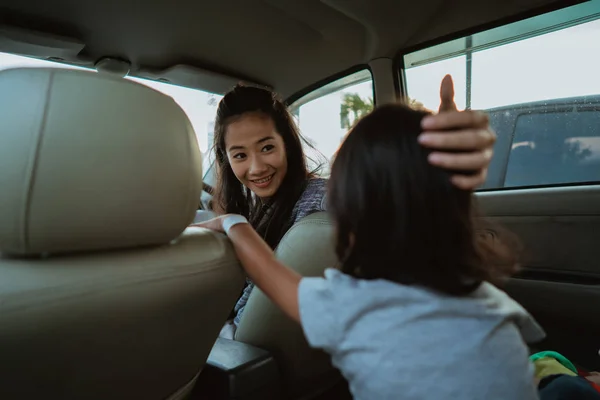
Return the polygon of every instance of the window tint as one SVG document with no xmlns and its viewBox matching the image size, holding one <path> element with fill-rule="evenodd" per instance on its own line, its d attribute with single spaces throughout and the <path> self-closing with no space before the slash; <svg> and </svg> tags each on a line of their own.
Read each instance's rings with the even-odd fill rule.
<svg viewBox="0 0 600 400">
<path fill-rule="evenodd" d="M 308 139 L 315 148 L 329 161 L 337 150 L 348 130 L 356 120 L 373 109 L 374 104 L 372 76 L 369 70 L 362 70 L 353 74 L 330 83 L 308 94 L 292 104 L 290 108 L 292 112 L 296 117 L 299 127 L 304 137 Z M 322 175 L 329 175 L 329 164 L 323 167 Z M 319 158 L 311 155 L 309 150 L 306 155 L 310 158 Z"/>
<path fill-rule="evenodd" d="M 592 110 L 557 113 L 532 113 L 519 115 L 515 127 L 514 136 L 509 157 L 505 180 L 505 186 L 509 187 L 518 186 L 545 185 L 578 182 L 600 181 L 600 110 Z"/>
<path fill-rule="evenodd" d="M 204 172 L 208 169 L 210 156 L 209 147 L 212 143 L 213 135 L 214 120 L 218 103 L 223 96 L 213 94 L 199 90 L 174 85 L 166 83 L 131 77 L 127 78 L 153 88 L 173 98 L 186 113 L 195 131 L 200 149 L 204 157 Z M 0 53 L 0 70 L 12 68 L 29 67 L 61 68 L 85 70 L 90 70 L 83 68 L 66 64 L 26 57 L 5 53 Z"/>
<path fill-rule="evenodd" d="M 506 187 L 539 186 L 600 181 L 599 149 L 600 135 L 600 81 L 597 67 L 600 63 L 600 52 L 593 50 L 600 39 L 600 2 L 588 2 L 441 44 L 404 55 L 404 76 L 409 99 L 435 111 L 439 104 L 439 83 L 445 74 L 450 73 L 454 79 L 457 104 L 459 108 L 483 109 L 489 112 L 491 126 L 499 136 L 485 189 Z"/>
</svg>

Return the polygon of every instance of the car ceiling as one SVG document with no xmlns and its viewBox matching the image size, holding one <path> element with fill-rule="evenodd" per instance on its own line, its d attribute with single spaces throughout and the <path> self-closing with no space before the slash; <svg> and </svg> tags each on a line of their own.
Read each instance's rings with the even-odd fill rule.
<svg viewBox="0 0 600 400">
<path fill-rule="evenodd" d="M 380 57 L 392 57 L 401 49 L 412 47 L 437 38 L 545 7 L 554 8 L 565 5 L 565 1 L 533 0 L 425 0 L 415 1 L 369 0 L 195 0 L 156 0 L 145 2 L 129 0 L 0 0 L 0 26 L 22 28 L 73 40 L 82 45 L 74 51 L 59 54 L 66 62 L 91 66 L 101 57 L 110 56 L 131 61 L 133 75 L 142 70 L 159 71 L 178 65 L 187 65 L 276 88 L 282 95 L 287 96 L 337 73 Z M 57 46 L 47 45 L 48 50 L 44 56 L 52 56 Z M 28 54 L 25 46 L 21 54 Z"/>
</svg>

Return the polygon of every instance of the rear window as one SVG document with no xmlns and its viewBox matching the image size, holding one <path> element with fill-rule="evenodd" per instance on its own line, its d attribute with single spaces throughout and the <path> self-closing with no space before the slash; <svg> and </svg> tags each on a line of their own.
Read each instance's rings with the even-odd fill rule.
<svg viewBox="0 0 600 400">
<path fill-rule="evenodd" d="M 489 112 L 491 125 L 499 136 L 485 189 L 595 183 L 600 182 L 600 55 L 597 50 L 600 39 L 600 2 L 587 2 L 581 4 L 416 51 L 403 56 L 403 76 L 408 95 L 411 100 L 433 110 L 437 109 L 439 102 L 439 82 L 446 73 L 453 74 L 457 104 L 461 108 L 483 109 Z"/>
</svg>

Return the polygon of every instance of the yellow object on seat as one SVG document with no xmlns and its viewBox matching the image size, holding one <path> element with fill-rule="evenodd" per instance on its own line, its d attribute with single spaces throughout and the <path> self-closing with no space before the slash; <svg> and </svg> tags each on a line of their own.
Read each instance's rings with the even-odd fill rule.
<svg viewBox="0 0 600 400">
<path fill-rule="evenodd" d="M 578 375 L 560 363 L 560 362 L 553 358 L 549 357 L 545 357 L 534 361 L 535 371 L 535 378 L 542 379 L 547 376 L 560 374 L 572 376 L 576 376 Z"/>
</svg>

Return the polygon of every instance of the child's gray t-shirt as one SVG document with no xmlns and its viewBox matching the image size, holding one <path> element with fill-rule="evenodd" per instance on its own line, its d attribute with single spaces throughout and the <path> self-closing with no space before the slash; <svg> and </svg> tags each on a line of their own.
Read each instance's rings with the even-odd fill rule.
<svg viewBox="0 0 600 400">
<path fill-rule="evenodd" d="M 301 322 L 306 338 L 312 347 L 323 349 L 331 355 L 333 364 L 340 369 L 350 385 L 350 389 L 355 399 L 435 399 L 485 400 L 503 399 L 520 400 L 539 399 L 534 382 L 533 367 L 528 358 L 529 353 L 525 341 L 534 342 L 543 339 L 544 332 L 527 312 L 506 294 L 489 283 L 484 283 L 468 297 L 451 297 L 422 287 L 401 285 L 385 280 L 359 280 L 332 269 L 325 271 L 325 278 L 303 278 L 299 287 L 299 303 Z"/>
</svg>

